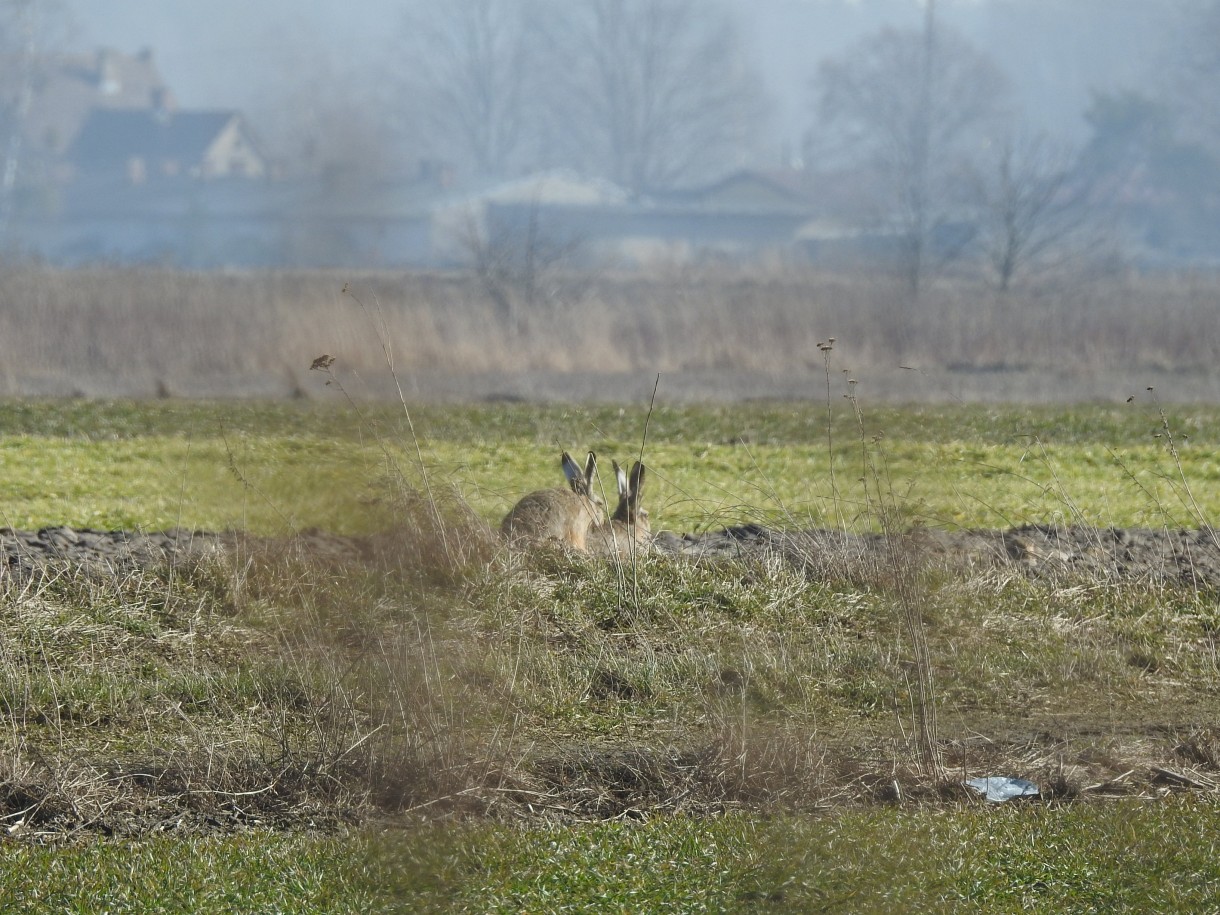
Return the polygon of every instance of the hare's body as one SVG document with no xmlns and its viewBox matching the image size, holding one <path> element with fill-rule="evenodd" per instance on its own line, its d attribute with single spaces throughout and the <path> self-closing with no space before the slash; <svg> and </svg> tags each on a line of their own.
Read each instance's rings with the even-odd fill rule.
<svg viewBox="0 0 1220 915">
<path fill-rule="evenodd" d="M 647 511 L 641 507 L 640 502 L 645 472 L 645 466 L 637 461 L 633 467 L 629 479 L 625 470 L 613 462 L 618 493 L 618 504 L 608 524 L 593 529 L 589 535 L 589 548 L 591 552 L 607 555 L 627 556 L 636 550 L 646 550 L 651 542 L 650 523 Z"/>
<path fill-rule="evenodd" d="M 580 551 L 586 551 L 590 529 L 601 523 L 603 516 L 602 506 L 593 493 L 592 483 L 596 470 L 595 455 L 590 451 L 584 472 L 566 452 L 562 455 L 562 465 L 569 484 L 569 489 L 558 488 L 531 492 L 521 499 L 502 520 L 501 530 L 510 541 L 534 545 L 550 542 L 558 542 Z"/>
</svg>

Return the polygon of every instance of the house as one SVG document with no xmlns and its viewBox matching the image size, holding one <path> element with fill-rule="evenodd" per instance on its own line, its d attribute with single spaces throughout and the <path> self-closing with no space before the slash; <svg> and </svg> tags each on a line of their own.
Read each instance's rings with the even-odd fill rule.
<svg viewBox="0 0 1220 915">
<path fill-rule="evenodd" d="M 264 177 L 269 166 L 243 119 L 234 111 L 179 111 L 149 49 L 130 55 L 105 47 L 92 53 L 24 55 L 16 53 L 0 54 L 0 107 L 17 114 L 24 146 L 21 167 L 27 179 L 37 171 L 43 182 L 66 184 L 77 179 L 120 176 L 129 181 L 182 174 L 197 177 L 245 176 Z"/>
<path fill-rule="evenodd" d="M 28 104 L 23 120 L 23 139 L 37 154 L 60 156 L 73 144 L 90 113 L 97 109 L 150 109 L 156 107 L 172 107 L 172 97 L 157 68 L 151 51 L 146 49 L 131 56 L 108 48 L 89 53 L 40 55 L 31 59 L 15 53 L 0 55 L 0 105 L 10 111 L 19 109 L 21 97 L 28 85 Z"/>
<path fill-rule="evenodd" d="M 680 239 L 692 258 L 749 259 L 768 253 L 786 252 L 791 249 L 801 227 L 815 217 L 816 207 L 803 172 L 790 170 L 777 171 L 742 169 L 711 183 L 654 196 L 648 219 L 642 223 L 648 235 L 659 240 Z"/>
<path fill-rule="evenodd" d="M 630 213 L 631 194 L 609 181 L 585 177 L 566 169 L 556 169 L 450 194 L 432 207 L 431 259 L 438 264 L 451 265 L 469 262 L 471 258 L 485 255 L 529 257 L 539 248 L 572 250 L 606 234 L 610 223 Z"/>
<path fill-rule="evenodd" d="M 486 188 L 438 208 L 434 221 L 434 255 L 440 263 L 467 262 L 478 246 L 491 246 L 499 256 L 562 252 L 572 261 L 632 265 L 658 260 L 690 260 L 712 258 L 750 258 L 766 252 L 791 250 L 801 227 L 813 217 L 814 207 L 799 173 L 774 173 L 741 170 L 708 185 L 638 197 L 608 182 L 563 171 L 545 172 Z"/>
<path fill-rule="evenodd" d="M 805 172 L 791 169 L 777 170 L 740 169 L 710 184 L 670 192 L 656 198 L 658 203 L 668 208 L 702 212 L 776 215 L 788 214 L 804 218 L 816 207 Z"/>
<path fill-rule="evenodd" d="M 260 178 L 268 176 L 269 164 L 251 135 L 242 117 L 236 111 L 174 111 L 164 106 L 146 109 L 93 109 L 66 155 L 77 178 L 123 178 L 131 184 L 140 184 L 151 179 L 183 177 L 208 179 L 225 177 Z"/>
</svg>

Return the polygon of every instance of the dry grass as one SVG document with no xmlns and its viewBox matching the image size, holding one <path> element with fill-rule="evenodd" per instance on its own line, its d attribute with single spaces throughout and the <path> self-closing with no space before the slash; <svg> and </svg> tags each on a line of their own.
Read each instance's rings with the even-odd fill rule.
<svg viewBox="0 0 1220 915">
<path fill-rule="evenodd" d="M 555 551 L 510 552 L 454 490 L 434 484 L 424 464 L 400 463 L 387 445 L 383 500 L 367 510 L 398 523 L 361 527 L 385 532 L 356 540 L 313 533 L 282 541 L 233 537 L 224 556 L 108 578 L 70 567 L 2 580 L 0 668 L 8 731 L 0 735 L 0 818 L 17 834 L 346 823 L 376 816 L 601 819 L 750 810 L 770 812 L 894 802 L 964 800 L 963 778 L 998 773 L 1033 777 L 1052 798 L 1218 790 L 1214 698 L 1220 690 L 1214 594 L 1171 578 L 1033 577 L 1018 560 L 1001 567 L 945 556 L 934 533 L 906 532 L 884 460 L 856 414 L 859 443 L 827 434 L 826 449 L 863 449 L 866 506 L 879 516 L 879 533 L 778 538 L 775 547 L 730 559 L 643 555 L 621 565 Z"/>
<path fill-rule="evenodd" d="M 950 551 L 948 531 L 909 531 L 880 447 L 857 411 L 844 429 L 827 419 L 825 449 L 861 452 L 864 492 L 840 473 L 832 497 L 875 515 L 872 533 L 791 534 L 733 559 L 642 554 L 621 565 L 553 551 L 510 553 L 456 491 L 438 482 L 416 449 L 391 448 L 371 412 L 360 414 L 385 461 L 367 529 L 383 533 L 356 539 L 309 532 L 284 541 L 231 537 L 224 555 L 116 577 L 60 566 L 29 578 L 7 574 L 0 598 L 0 683 L 9 730 L 0 735 L 0 816 L 16 835 L 309 824 L 330 826 L 377 816 L 599 819 L 749 810 L 770 812 L 895 802 L 963 800 L 963 778 L 1000 773 L 1033 777 L 1053 797 L 1215 790 L 1219 781 L 1212 709 L 1220 686 L 1214 594 L 1171 575 L 1105 575 L 1106 562 L 1037 577 L 1015 539 L 967 535 L 994 563 Z M 1031 557 L 1045 548 L 1032 531 L 1022 534 Z M 80 427 L 70 417 L 50 424 L 57 430 Z"/>
<path fill-rule="evenodd" d="M 883 802 L 964 800 L 963 778 L 1003 772 L 1033 778 L 1054 798 L 1218 790 L 1220 739 L 1203 711 L 1218 687 L 1214 618 L 1205 596 L 1145 582 L 1087 585 L 926 565 L 914 554 L 897 578 L 882 550 L 852 567 L 795 563 L 777 556 L 716 561 L 649 555 L 626 568 L 561 553 L 512 554 L 487 539 L 486 527 L 446 509 L 447 547 L 418 523 L 366 540 L 233 541 L 225 556 L 111 578 L 62 567 L 24 581 L 8 576 L 0 600 L 7 635 L 0 656 L 7 728 L 0 742 L 0 817 L 14 836 L 243 829 L 253 825 L 333 827 L 382 815 L 595 819 L 829 808 Z M 917 732 L 919 655 L 908 642 L 910 614 L 917 614 L 937 683 L 943 733 Z"/>
<path fill-rule="evenodd" d="M 381 342 L 389 343 L 402 377 L 430 373 L 551 371 L 559 373 L 754 372 L 816 376 L 821 366 L 817 340 L 837 336 L 838 362 L 860 373 L 905 362 L 929 370 L 1143 371 L 1208 371 L 1220 354 L 1215 337 L 1198 331 L 1210 323 L 1220 281 L 1202 276 L 1074 277 L 1001 295 L 965 280 L 945 280 L 913 304 L 888 279 L 772 268 L 765 272 L 671 270 L 644 274 L 561 275 L 512 333 L 477 279 L 458 275 L 352 275 L 330 272 L 191 273 L 146 269 L 100 268 L 65 270 L 33 266 L 9 266 L 0 298 L 0 391 L 111 394 L 302 393 L 310 387 L 304 375 L 319 352 L 332 353 L 344 378 L 357 374 L 375 390 L 386 376 Z"/>
</svg>

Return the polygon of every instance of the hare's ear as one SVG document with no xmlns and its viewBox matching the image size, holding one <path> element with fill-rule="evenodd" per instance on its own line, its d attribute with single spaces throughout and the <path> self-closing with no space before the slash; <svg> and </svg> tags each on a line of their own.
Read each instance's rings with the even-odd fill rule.
<svg viewBox="0 0 1220 915">
<path fill-rule="evenodd" d="M 567 452 L 563 452 L 562 466 L 565 476 L 572 490 L 579 495 L 588 496 L 593 492 L 592 484 L 596 470 L 596 461 L 594 453 L 590 451 L 585 467 L 583 471 Z"/>
<path fill-rule="evenodd" d="M 628 480 L 626 471 L 618 465 L 616 461 L 612 461 L 616 483 L 617 492 L 620 499 L 626 499 L 629 493 L 628 484 Z"/>
<path fill-rule="evenodd" d="M 632 468 L 628 490 L 632 505 L 637 504 L 644 484 L 645 472 L 645 466 L 641 462 L 637 461 Z"/>
<path fill-rule="evenodd" d="M 596 457 L 594 452 L 590 451 L 587 458 L 584 471 L 584 479 L 586 487 L 589 492 L 593 492 L 593 485 L 596 472 Z"/>
<path fill-rule="evenodd" d="M 561 466 L 566 479 L 571 487 L 575 490 L 584 483 L 584 476 L 579 466 L 569 454 L 565 450 L 562 454 Z"/>
</svg>

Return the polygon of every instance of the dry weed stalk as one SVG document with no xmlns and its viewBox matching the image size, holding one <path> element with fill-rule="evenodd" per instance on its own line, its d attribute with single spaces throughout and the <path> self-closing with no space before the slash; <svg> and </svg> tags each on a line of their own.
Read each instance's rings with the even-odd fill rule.
<svg viewBox="0 0 1220 915">
<path fill-rule="evenodd" d="M 880 527 L 885 560 L 884 573 L 890 584 L 912 650 L 916 689 L 905 691 L 911 695 L 915 730 L 915 742 L 925 772 L 939 783 L 944 777 L 937 726 L 937 701 L 931 657 L 922 607 L 927 598 L 925 589 L 921 587 L 922 564 L 915 539 L 905 535 L 901 527 L 896 497 L 882 452 L 880 466 L 873 451 L 869 449 L 863 421 L 863 416 L 854 381 L 849 379 L 845 397 L 851 406 L 859 430 L 863 468 L 864 501 L 871 517 Z M 833 339 L 825 347 L 829 414 L 829 354 Z"/>
<path fill-rule="evenodd" d="M 1165 442 L 1176 471 L 1178 485 L 1175 490 L 1191 512 L 1193 518 L 1198 525 L 1209 533 L 1213 543 L 1220 549 L 1220 537 L 1210 523 L 1195 496 L 1192 486 L 1187 478 L 1183 467 L 1178 443 L 1163 406 L 1156 400 L 1156 408 Z M 1149 387 L 1148 391 L 1154 393 L 1154 388 Z"/>
</svg>

